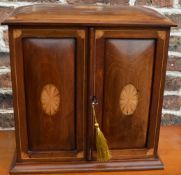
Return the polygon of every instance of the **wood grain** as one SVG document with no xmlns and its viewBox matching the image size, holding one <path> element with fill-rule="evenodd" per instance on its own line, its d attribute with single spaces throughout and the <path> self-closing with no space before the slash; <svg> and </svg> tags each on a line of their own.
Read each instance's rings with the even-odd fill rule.
<svg viewBox="0 0 181 175">
<path fill-rule="evenodd" d="M 5 20 L 4 24 L 12 25 L 17 25 L 21 24 L 26 25 L 54 25 L 70 25 L 95 26 L 99 25 L 100 26 L 107 26 L 105 27 L 112 26 L 158 26 L 162 27 L 171 26 L 175 26 L 175 24 L 168 18 L 162 15 L 156 11 L 148 8 L 138 7 L 134 6 L 130 7 L 126 6 L 112 6 L 114 7 L 106 6 L 65 6 L 57 4 L 37 4 L 35 5 L 17 8 L 11 16 Z M 41 17 L 48 12 L 46 19 Z"/>
<path fill-rule="evenodd" d="M 102 30 L 103 34 L 101 38 L 99 36 L 96 41 L 96 57 L 100 59 L 96 61 L 96 94 L 99 104 L 97 108 L 98 112 L 98 119 L 100 124 L 101 122 L 102 129 L 108 141 L 109 146 L 113 150 L 112 154 L 119 159 L 124 158 L 125 155 L 129 155 L 134 157 L 139 156 L 134 150 L 129 152 L 126 148 L 147 148 L 146 140 L 148 140 L 147 135 L 148 127 L 150 118 L 149 115 L 151 88 L 154 63 L 155 41 L 156 36 L 154 32 L 148 31 L 134 30 L 134 36 L 133 32 L 124 30 Z M 123 88 L 129 83 L 133 84 L 137 89 L 139 98 L 139 102 L 134 114 L 130 117 L 124 116 L 120 109 L 120 94 Z M 140 156 L 148 156 L 144 149 Z M 96 36 L 99 35 L 100 30 L 96 30 Z M 122 152 L 118 151 L 119 149 L 122 149 Z M 150 151 L 150 155 L 154 153 Z M 125 148 L 125 154 L 124 153 Z"/>
<path fill-rule="evenodd" d="M 147 130 L 149 118 L 149 109 L 151 92 L 152 76 L 155 43 L 154 40 L 128 39 L 121 39 L 117 38 L 115 39 L 107 39 L 105 45 L 105 60 L 104 87 L 104 110 L 102 119 L 103 125 L 103 130 L 107 139 L 109 143 L 110 148 L 114 149 L 133 148 L 144 148 L 146 145 Z M 137 107 L 135 111 L 131 117 L 126 117 L 120 109 L 119 104 L 120 94 L 125 86 L 130 83 L 137 89 L 139 97 L 139 102 Z"/>
<path fill-rule="evenodd" d="M 75 77 L 74 73 L 75 69 L 75 41 L 72 39 L 51 39 L 40 38 L 36 39 L 32 38 L 23 38 L 24 65 L 24 69 L 26 104 L 27 117 L 29 146 L 29 151 L 61 150 L 71 150 L 75 149 L 75 131 L 76 127 L 74 123 L 75 117 L 75 95 L 74 91 L 75 85 Z M 58 87 L 61 94 L 61 101 L 60 106 L 56 114 L 50 118 L 49 115 L 42 110 L 42 105 L 40 99 L 42 90 L 48 84 L 53 84 Z M 69 72 L 64 71 L 69 69 Z"/>
<path fill-rule="evenodd" d="M 84 109 L 83 107 L 85 95 L 83 88 L 84 87 L 85 73 L 85 37 L 85 30 L 81 30 L 65 29 L 61 30 L 53 29 L 46 30 L 40 29 L 16 29 L 10 34 L 10 38 L 15 35 L 16 39 L 11 44 L 11 50 L 18 50 L 11 59 L 13 73 L 14 77 L 13 82 L 15 92 L 16 90 L 16 95 L 14 95 L 14 105 L 17 107 L 15 111 L 16 129 L 17 135 L 17 145 L 18 154 L 17 159 L 22 160 L 38 160 L 40 161 L 49 159 L 54 160 L 62 160 L 67 161 L 80 160 L 84 159 L 85 145 L 84 135 L 85 129 Z M 61 101 L 56 113 L 51 117 L 42 110 L 41 97 L 42 89 L 48 84 L 53 84 L 61 94 Z M 79 53 L 79 48 L 83 49 Z M 23 127 L 19 127 L 23 123 Z"/>
<path fill-rule="evenodd" d="M 109 147 L 111 148 L 112 160 L 124 160 L 132 158 L 144 158 L 157 157 L 157 154 L 159 123 L 161 116 L 161 108 L 159 99 L 163 91 L 163 84 L 158 83 L 163 77 L 163 72 L 165 72 L 165 66 L 161 62 L 166 59 L 165 50 L 167 50 L 168 44 L 168 31 L 143 29 L 135 29 L 134 32 L 128 29 L 111 29 L 107 30 L 103 29 L 98 29 L 95 31 L 96 39 L 95 46 L 96 50 L 95 87 L 96 87 L 95 94 L 98 100 L 99 105 L 97 106 L 98 120 L 107 139 Z M 119 97 L 122 89 L 129 83 L 133 84 L 136 88 L 138 90 L 139 102 L 135 111 L 131 117 L 124 116 L 120 110 Z M 93 153 L 93 158 L 96 159 L 96 152 Z M 156 75 L 153 71 L 157 71 Z M 96 148 L 92 146 L 94 150 Z"/>
<path fill-rule="evenodd" d="M 83 175 L 114 175 L 165 175 L 169 175 L 173 174 L 176 175 L 180 175 L 181 171 L 180 167 L 181 157 L 181 126 L 169 126 L 165 127 L 161 127 L 159 146 L 159 153 L 161 158 L 165 165 L 165 166 L 164 170 L 159 170 L 135 171 L 113 172 L 85 173 L 81 173 Z M 12 163 L 15 150 L 15 136 L 14 131 L 0 131 L 0 141 L 1 139 L 0 146 L 0 174 L 3 175 L 7 175 L 10 173 L 8 173 Z M 65 175 L 79 175 L 80 173 L 65 173 Z M 54 175 L 59 175 L 59 173 L 54 173 Z M 23 172 L 21 175 L 25 175 Z M 41 174 L 43 175 L 47 174 L 45 173 Z"/>
<path fill-rule="evenodd" d="M 17 157 L 16 162 L 11 172 L 12 174 L 35 173 L 85 172 L 94 171 L 112 171 L 158 169 L 163 168 L 163 163 L 159 160 L 157 152 L 163 95 L 170 26 L 176 25 L 167 18 L 150 9 L 138 7 L 78 6 L 66 6 L 45 4 L 41 5 L 35 5 L 18 8 L 4 23 L 9 25 L 9 31 L 14 102 L 17 151 Z M 96 110 L 98 121 L 111 149 L 112 159 L 101 164 L 96 161 L 95 140 L 95 133 L 91 105 L 93 96 L 97 97 L 98 103 Z M 46 13 L 46 18 L 41 17 Z"/>
</svg>

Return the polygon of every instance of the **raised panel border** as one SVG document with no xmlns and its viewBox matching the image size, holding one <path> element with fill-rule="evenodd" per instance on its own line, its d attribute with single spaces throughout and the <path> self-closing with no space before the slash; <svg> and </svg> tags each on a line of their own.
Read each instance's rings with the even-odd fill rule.
<svg viewBox="0 0 181 175">
<path fill-rule="evenodd" d="M 146 29 L 140 28 L 135 28 L 134 30 L 129 28 L 97 28 L 94 30 L 95 40 L 91 42 L 94 48 L 92 55 L 92 62 L 96 63 L 95 74 L 96 79 L 95 83 L 98 88 L 94 90 L 94 94 L 98 99 L 99 104 L 100 108 L 97 108 L 97 113 L 102 117 L 102 107 L 103 101 L 102 97 L 103 89 L 103 80 L 100 79 L 101 76 L 104 76 L 104 72 L 100 71 L 104 64 L 101 60 L 104 56 L 104 40 L 107 38 L 119 38 L 128 39 L 126 38 L 135 39 L 156 39 L 156 51 L 155 49 L 156 54 L 154 58 L 154 63 L 153 67 L 154 71 L 152 82 L 150 109 L 149 117 L 147 145 L 146 148 L 141 149 L 115 150 L 113 151 L 114 157 L 111 161 L 117 160 L 121 160 L 123 161 L 129 159 L 148 159 L 151 157 L 157 157 L 157 153 L 159 136 L 160 125 L 163 96 L 164 82 L 166 70 L 167 54 L 168 48 L 169 32 L 170 32 L 169 28 L 165 29 L 161 28 L 151 28 L 153 29 L 145 28 Z M 94 151 L 94 141 L 93 138 L 90 147 L 92 159 L 96 161 L 96 155 Z M 94 128 L 89 125 L 90 131 L 94 136 Z M 98 118 L 100 124 L 101 126 L 101 120 L 102 119 Z M 103 50 L 101 53 L 97 50 Z M 99 57 L 101 59 L 95 59 Z M 91 121 L 94 119 L 90 119 Z"/>
<path fill-rule="evenodd" d="M 85 116 L 86 102 L 86 83 L 86 60 L 85 56 L 86 50 L 86 41 L 87 39 L 86 34 L 87 32 L 85 28 L 49 28 L 29 28 L 13 27 L 9 27 L 9 36 L 11 41 L 10 44 L 11 56 L 10 54 L 12 71 L 13 91 L 13 101 L 15 109 L 15 123 L 17 151 L 17 161 L 42 161 L 55 161 L 59 160 L 66 161 L 85 160 L 86 145 L 86 141 L 84 136 L 86 131 L 86 120 Z M 26 119 L 25 97 L 24 76 L 22 48 L 22 39 L 31 37 L 46 38 L 76 38 L 76 68 L 77 72 L 76 81 L 77 81 L 76 86 L 77 91 L 76 94 L 76 111 L 76 118 L 78 121 L 82 121 L 82 123 L 76 121 L 77 127 L 76 125 L 78 136 L 76 137 L 77 151 L 71 151 L 68 153 L 65 151 L 58 151 L 48 152 L 44 151 L 40 152 L 33 152 L 28 150 L 28 139 Z"/>
</svg>

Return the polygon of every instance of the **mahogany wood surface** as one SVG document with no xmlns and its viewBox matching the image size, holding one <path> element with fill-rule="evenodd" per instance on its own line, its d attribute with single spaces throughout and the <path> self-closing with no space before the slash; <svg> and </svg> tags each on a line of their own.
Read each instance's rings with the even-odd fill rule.
<svg viewBox="0 0 181 175">
<path fill-rule="evenodd" d="M 153 69 L 154 51 L 155 44 L 154 40 L 128 39 L 106 39 L 105 44 L 105 61 L 104 84 L 105 82 L 104 90 L 104 94 L 103 119 L 102 117 L 103 125 L 103 131 L 109 143 L 110 149 L 142 148 L 146 147 L 146 136 L 149 118 L 149 114 L 150 98 Z M 136 88 L 138 95 L 138 106 L 136 106 L 135 112 L 131 115 L 124 115 L 121 110 L 120 103 L 120 95 L 123 88 L 128 84 L 132 84 Z M 130 98 L 129 94 L 125 94 L 125 98 Z"/>
<path fill-rule="evenodd" d="M 154 10 L 147 8 L 139 7 L 117 6 L 112 7 L 106 6 L 76 6 L 52 4 L 37 4 L 35 5 L 17 8 L 11 16 L 5 20 L 4 24 L 11 24 L 16 25 L 20 24 L 27 25 L 36 25 L 53 24 L 60 25 L 64 24 L 69 25 L 78 25 L 76 24 L 90 26 L 94 25 L 115 26 L 117 25 L 122 26 L 134 26 L 132 25 L 139 26 L 175 26 L 175 24 L 168 18 L 162 15 Z"/>
<path fill-rule="evenodd" d="M 94 31 L 96 36 L 95 47 L 96 52 L 95 69 L 95 93 L 99 104 L 97 106 L 98 120 L 105 134 L 111 149 L 112 159 L 122 159 L 131 157 L 138 158 L 149 157 L 158 154 L 155 152 L 157 145 L 157 135 L 154 133 L 159 131 L 159 124 L 161 107 L 159 102 L 163 89 L 164 84 L 162 83 L 163 77 L 164 79 L 165 66 L 163 62 L 166 58 L 163 51 L 167 49 L 168 42 L 167 37 L 169 31 L 159 30 L 135 29 L 134 32 L 132 30 L 110 29 L 109 30 L 103 29 L 98 29 Z M 134 113 L 129 116 L 123 115 L 121 111 L 119 102 L 122 89 L 129 84 L 134 85 L 138 92 L 138 104 Z M 157 110 L 160 113 L 156 113 Z"/>
<path fill-rule="evenodd" d="M 15 174 L 30 173 L 50 173 L 110 171 L 155 169 L 162 169 L 163 165 L 157 154 L 164 86 L 170 29 L 175 24 L 162 15 L 150 9 L 138 7 L 76 6 L 66 6 L 45 4 L 28 6 L 16 9 L 13 13 L 4 23 L 9 25 L 10 50 L 15 120 L 15 125 L 17 148 L 17 158 L 11 173 Z M 92 114 L 91 103 L 94 96 L 98 101 L 96 108 L 97 118 L 100 126 L 108 141 L 111 151 L 111 160 L 101 163 L 96 160 L 94 119 Z M 126 108 L 127 102 L 132 111 Z"/>
<path fill-rule="evenodd" d="M 23 50 L 24 54 L 25 88 L 27 116 L 28 131 L 29 141 L 29 151 L 47 151 L 48 149 L 52 150 L 74 150 L 76 146 L 75 139 L 75 132 L 76 128 L 75 123 L 75 95 L 74 88 L 75 80 L 74 76 L 75 62 L 75 39 L 61 39 L 35 38 L 33 39 L 24 39 Z M 43 107 L 40 99 L 43 88 L 48 85 L 52 85 L 54 87 L 58 88 L 58 95 L 57 97 L 59 101 L 58 107 L 58 111 L 53 115 L 49 115 L 42 109 Z M 47 89 L 45 96 L 53 95 L 51 91 Z M 47 108 L 53 97 L 49 97 L 45 103 L 47 103 Z M 71 70 L 69 72 L 63 71 L 67 69 Z M 55 106 L 57 104 L 53 103 L 51 107 Z M 51 54 L 49 54 L 49 50 L 51 50 Z"/>
<path fill-rule="evenodd" d="M 28 171 L 33 172 L 72 172 L 125 170 L 152 169 L 159 169 L 163 167 L 157 156 L 157 149 L 159 133 L 159 126 L 161 114 L 161 109 L 167 53 L 169 34 L 169 29 L 165 28 L 149 29 L 137 28 L 133 30 L 130 28 L 123 29 L 117 28 L 94 28 L 90 29 L 82 28 L 45 28 L 37 27 L 33 28 L 10 27 L 10 37 L 12 73 L 14 96 L 16 126 L 17 148 L 17 162 L 11 173 L 19 173 Z M 103 164 L 105 166 L 100 166 L 96 159 L 94 132 L 93 120 L 90 107 L 86 112 L 86 100 L 88 95 L 88 104 L 91 105 L 91 97 L 95 95 L 99 103 L 96 109 L 100 126 L 110 143 L 112 157 L 110 161 Z M 138 106 L 132 116 L 125 116 L 121 114 L 119 104 L 119 99 L 121 91 L 127 84 L 132 84 L 138 92 Z M 58 112 L 53 116 L 48 116 L 44 111 L 41 105 L 41 95 L 43 87 L 48 84 L 54 84 L 59 93 L 60 102 Z M 86 93 L 86 80 L 89 76 L 89 88 L 90 93 Z M 47 162 L 47 169 L 42 169 L 42 162 Z M 92 67 L 86 72 L 87 63 L 89 65 L 92 60 Z M 112 62 L 116 62 L 116 67 L 112 67 Z M 23 164 L 23 162 L 29 162 L 29 164 Z M 86 49 L 91 49 L 87 53 Z M 87 41 L 90 41 L 90 47 Z M 131 51 L 127 51 L 130 47 Z M 110 76 L 110 71 L 113 71 Z"/>
<path fill-rule="evenodd" d="M 14 49 L 17 50 L 11 61 L 13 74 L 17 76 L 14 80 L 14 86 L 16 93 L 14 96 L 14 103 L 17 99 L 18 104 L 17 105 L 18 114 L 16 118 L 16 130 L 19 141 L 17 145 L 17 149 L 21 150 L 17 156 L 19 160 L 36 159 L 60 159 L 65 161 L 74 159 L 79 160 L 84 159 L 85 149 L 85 115 L 84 117 L 85 103 L 85 70 L 86 69 L 85 62 L 85 42 L 86 31 L 82 29 L 64 29 L 59 30 L 55 29 L 20 29 L 14 30 L 12 34 L 15 39 Z M 41 94 L 45 85 L 52 85 L 57 88 L 59 95 L 59 103 L 57 112 L 54 115 L 50 116 L 46 114 L 42 107 L 41 100 Z"/>
<path fill-rule="evenodd" d="M 172 174 L 176 175 L 180 175 L 181 173 L 181 169 L 180 165 L 181 159 L 181 126 L 168 126 L 166 127 L 161 127 L 159 146 L 159 154 L 161 159 L 164 163 L 164 170 L 155 170 L 139 171 L 135 171 L 113 172 L 102 172 L 92 173 L 94 172 L 88 173 L 65 173 L 65 175 L 118 175 L 172 175 Z M 10 174 L 8 173 L 12 164 L 15 151 L 15 136 L 14 131 L 0 131 L 0 174 L 2 175 L 6 175 Z"/>
</svg>

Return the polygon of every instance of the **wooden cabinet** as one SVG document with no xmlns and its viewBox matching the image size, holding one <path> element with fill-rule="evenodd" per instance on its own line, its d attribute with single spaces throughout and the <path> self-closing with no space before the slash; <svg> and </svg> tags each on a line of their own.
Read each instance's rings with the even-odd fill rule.
<svg viewBox="0 0 181 175">
<path fill-rule="evenodd" d="M 168 44 L 170 27 L 176 25 L 168 19 L 152 10 L 139 7 L 65 6 L 45 4 L 47 5 L 36 5 L 18 8 L 4 23 L 9 25 L 9 31 L 14 105 L 16 132 L 17 155 L 16 162 L 10 174 L 43 173 L 79 172 L 88 171 L 111 171 L 126 170 L 159 169 L 164 167 L 159 159 L 157 153 L 161 113 Z M 96 111 L 97 117 L 100 127 L 106 138 L 110 149 L 111 159 L 106 162 L 96 162 L 95 131 L 91 105 L 93 96 L 97 100 Z M 46 18 L 41 17 L 47 12 Z"/>
</svg>

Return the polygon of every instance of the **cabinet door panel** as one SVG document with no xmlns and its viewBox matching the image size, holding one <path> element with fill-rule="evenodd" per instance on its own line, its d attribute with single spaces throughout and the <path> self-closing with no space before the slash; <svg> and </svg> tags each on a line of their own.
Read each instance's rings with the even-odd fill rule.
<svg viewBox="0 0 181 175">
<path fill-rule="evenodd" d="M 33 39 L 25 38 L 23 41 L 23 46 L 25 81 L 26 107 L 27 111 L 27 122 L 28 130 L 29 148 L 31 151 L 50 150 L 73 150 L 76 148 L 75 129 L 76 129 L 75 122 L 75 74 L 75 39 L 47 39 L 43 38 Z"/>
<path fill-rule="evenodd" d="M 43 161 L 48 159 L 51 160 L 69 161 L 80 160 L 85 160 L 85 141 L 84 137 L 86 128 L 85 121 L 85 104 L 86 96 L 85 92 L 86 70 L 85 56 L 86 36 L 86 31 L 83 29 L 53 29 L 15 29 L 13 32 L 16 52 L 13 58 L 16 74 L 16 78 L 14 90 L 16 92 L 15 99 L 15 104 L 18 110 L 15 113 L 17 122 L 16 131 L 20 133 L 22 139 L 17 138 L 18 159 L 35 160 Z"/>
<path fill-rule="evenodd" d="M 94 74 L 92 83 L 94 88 L 92 94 L 97 97 L 98 103 L 96 110 L 98 121 L 107 140 L 113 159 L 141 158 L 153 156 L 155 153 L 157 142 L 155 133 L 159 130 L 158 124 L 159 116 L 161 110 L 160 103 L 158 103 L 164 85 L 160 83 L 162 80 L 162 75 L 160 70 L 163 69 L 162 59 L 165 58 L 162 53 L 164 49 L 164 43 L 166 36 L 166 32 L 164 31 L 135 29 L 134 31 L 130 29 L 95 29 L 95 40 L 91 42 L 94 49 L 92 53 L 92 61 L 95 65 L 93 68 Z M 93 151 L 93 159 L 96 159 L 96 151 Z M 92 149 L 95 150 L 95 144 L 92 144 Z M 92 127 L 92 131 L 95 136 L 95 131 Z M 89 120 L 93 122 L 94 119 Z M 95 143 L 93 139 L 92 143 Z M 89 127 L 91 128 L 92 123 Z"/>
<path fill-rule="evenodd" d="M 141 148 L 145 147 L 147 130 L 149 115 L 150 95 L 151 89 L 152 75 L 154 52 L 155 43 L 154 40 L 128 39 L 106 39 L 105 44 L 105 53 L 104 82 L 104 86 L 103 119 L 102 118 L 103 131 L 105 135 L 109 142 L 110 149 L 135 148 Z M 131 110 L 135 110 L 132 114 L 128 114 L 132 112 Z"/>
</svg>

